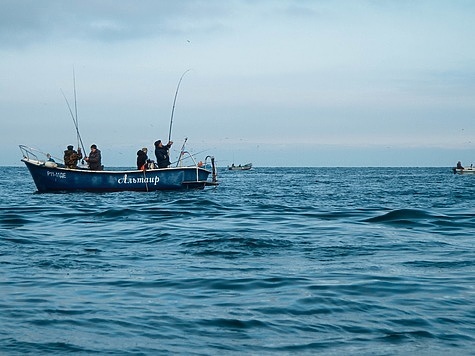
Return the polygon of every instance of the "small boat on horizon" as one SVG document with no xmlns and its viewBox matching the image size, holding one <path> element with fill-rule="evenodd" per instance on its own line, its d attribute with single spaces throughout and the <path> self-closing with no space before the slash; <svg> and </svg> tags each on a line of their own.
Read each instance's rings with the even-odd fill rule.
<svg viewBox="0 0 475 356">
<path fill-rule="evenodd" d="M 250 170 L 252 167 L 252 163 L 248 163 L 244 165 L 241 165 L 241 164 L 237 166 L 233 163 L 231 166 L 228 166 L 228 170 L 238 171 L 241 170 Z"/>
<path fill-rule="evenodd" d="M 475 166 L 474 168 L 472 164 L 470 167 L 456 167 L 452 168 L 453 173 L 456 174 L 475 174 Z"/>
<path fill-rule="evenodd" d="M 458 161 L 456 167 L 452 168 L 453 173 L 456 174 L 475 174 L 475 166 L 474 168 L 472 163 L 470 166 L 471 167 L 464 167 L 461 162 L 462 161 Z"/>
</svg>

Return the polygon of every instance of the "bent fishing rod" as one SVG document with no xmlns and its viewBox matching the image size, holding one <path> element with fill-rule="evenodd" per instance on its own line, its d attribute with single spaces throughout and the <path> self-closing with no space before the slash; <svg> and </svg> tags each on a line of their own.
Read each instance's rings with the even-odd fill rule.
<svg viewBox="0 0 475 356">
<path fill-rule="evenodd" d="M 187 72 L 191 71 L 191 69 L 188 69 L 182 74 L 179 80 L 176 90 L 173 103 L 171 115 L 169 130 L 168 140 L 170 143 L 171 139 L 171 136 L 173 120 L 177 97 L 179 89 L 181 83 L 183 78 Z"/>
</svg>

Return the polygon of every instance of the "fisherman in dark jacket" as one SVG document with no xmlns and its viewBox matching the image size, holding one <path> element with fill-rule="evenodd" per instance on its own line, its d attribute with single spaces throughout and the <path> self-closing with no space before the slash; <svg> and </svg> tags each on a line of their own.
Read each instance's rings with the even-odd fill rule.
<svg viewBox="0 0 475 356">
<path fill-rule="evenodd" d="M 148 151 L 147 148 L 143 148 L 137 152 L 137 169 L 141 170 L 145 170 L 146 166 L 146 163 L 148 159 L 147 152 Z"/>
<path fill-rule="evenodd" d="M 83 158 L 82 154 L 81 149 L 79 146 L 77 152 L 74 150 L 72 145 L 68 145 L 70 146 L 67 146 L 67 150 L 64 151 L 64 164 L 65 164 L 67 168 L 75 169 L 79 168 L 77 166 L 78 161 Z"/>
<path fill-rule="evenodd" d="M 91 170 L 103 170 L 103 167 L 101 161 L 101 152 L 94 143 L 92 146 L 91 144 L 91 151 L 89 155 L 89 157 L 85 157 L 85 159 L 88 163 L 90 171 Z"/>
<path fill-rule="evenodd" d="M 169 150 L 171 147 L 173 143 L 173 141 L 169 141 L 167 145 L 164 146 L 161 141 L 162 140 L 159 140 L 154 143 L 155 147 L 155 155 L 157 160 L 157 164 L 159 168 L 165 168 L 169 166 L 170 165 L 169 154 Z"/>
</svg>

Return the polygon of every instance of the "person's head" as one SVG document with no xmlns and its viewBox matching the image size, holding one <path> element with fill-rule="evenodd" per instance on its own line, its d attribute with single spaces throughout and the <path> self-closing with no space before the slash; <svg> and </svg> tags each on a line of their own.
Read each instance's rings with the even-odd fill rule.
<svg viewBox="0 0 475 356">
<path fill-rule="evenodd" d="M 162 145 L 162 144 L 161 140 L 158 140 L 153 144 L 157 147 L 161 147 Z"/>
<path fill-rule="evenodd" d="M 142 151 L 145 153 L 147 153 L 148 149 L 146 148 L 142 148 Z"/>
<path fill-rule="evenodd" d="M 91 146 L 91 150 L 95 151 L 97 148 L 96 144 L 92 144 Z"/>
<path fill-rule="evenodd" d="M 73 145 L 68 145 L 67 148 L 69 150 L 73 150 Z"/>
</svg>

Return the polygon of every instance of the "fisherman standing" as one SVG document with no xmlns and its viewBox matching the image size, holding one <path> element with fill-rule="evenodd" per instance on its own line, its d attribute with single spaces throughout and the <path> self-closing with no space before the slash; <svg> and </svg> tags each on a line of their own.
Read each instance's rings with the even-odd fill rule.
<svg viewBox="0 0 475 356">
<path fill-rule="evenodd" d="M 157 164 L 159 168 L 165 168 L 169 166 L 170 165 L 169 154 L 169 150 L 171 147 L 173 143 L 173 141 L 169 141 L 167 145 L 164 146 L 161 141 L 162 140 L 159 140 L 154 143 L 155 147 L 155 155 L 157 160 Z"/>
<path fill-rule="evenodd" d="M 70 146 L 67 146 L 67 150 L 64 151 L 64 164 L 65 164 L 67 168 L 75 169 L 79 168 L 77 166 L 78 161 L 83 158 L 82 154 L 81 149 L 79 146 L 77 152 L 74 150 L 72 145 L 68 145 Z"/>
<path fill-rule="evenodd" d="M 101 151 L 98 149 L 96 144 L 92 144 L 91 147 L 91 151 L 89 155 L 89 157 L 85 157 L 85 159 L 88 163 L 90 171 L 91 170 L 99 170 L 97 171 L 103 170 L 103 167 L 101 161 Z"/>
</svg>

